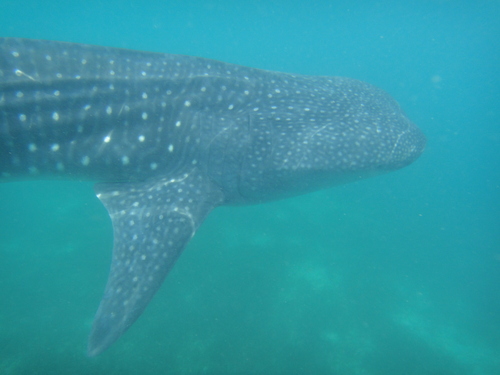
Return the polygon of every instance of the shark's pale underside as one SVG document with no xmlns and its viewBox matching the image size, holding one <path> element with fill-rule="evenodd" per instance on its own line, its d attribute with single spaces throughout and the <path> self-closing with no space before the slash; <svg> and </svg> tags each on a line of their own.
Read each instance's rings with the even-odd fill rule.
<svg viewBox="0 0 500 375">
<path fill-rule="evenodd" d="M 76 44 L 8 38 L 0 38 L 0 177 L 2 181 L 21 178 L 66 178 L 96 181 L 96 194 L 108 211 L 113 224 L 114 246 L 110 275 L 89 337 L 88 352 L 91 356 L 99 354 L 121 336 L 142 313 L 182 251 L 210 211 L 220 205 L 250 204 L 296 195 L 394 170 L 410 164 L 423 152 L 425 136 L 404 114 L 395 100 L 384 92 L 366 83 L 347 78 L 294 75 L 253 69 L 201 58 L 143 52 Z"/>
</svg>

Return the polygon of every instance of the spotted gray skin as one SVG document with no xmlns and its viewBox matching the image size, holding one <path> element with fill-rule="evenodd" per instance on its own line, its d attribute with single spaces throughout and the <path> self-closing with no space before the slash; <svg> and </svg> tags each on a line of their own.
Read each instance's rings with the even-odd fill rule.
<svg viewBox="0 0 500 375">
<path fill-rule="evenodd" d="M 89 356 L 98 355 L 121 336 L 140 315 L 199 226 L 212 209 L 220 205 L 249 204 L 296 195 L 398 169 L 411 163 L 423 152 L 425 136 L 404 114 L 396 102 L 384 92 L 366 83 L 347 78 L 304 76 L 258 70 L 200 58 L 46 41 L 0 38 L 0 178 L 4 181 L 19 178 L 69 178 L 97 181 L 96 194 L 108 211 L 113 224 L 114 246 L 110 276 L 93 324 L 88 346 Z"/>
</svg>

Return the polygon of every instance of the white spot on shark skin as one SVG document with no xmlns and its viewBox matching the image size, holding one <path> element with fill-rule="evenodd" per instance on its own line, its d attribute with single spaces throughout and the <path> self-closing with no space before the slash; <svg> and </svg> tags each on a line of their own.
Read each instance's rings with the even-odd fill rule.
<svg viewBox="0 0 500 375">
<path fill-rule="evenodd" d="M 184 103 L 184 106 L 189 107 L 191 106 L 191 102 L 188 100 L 187 99 Z"/>
<path fill-rule="evenodd" d="M 174 148 L 174 147 L 171 143 L 168 147 L 168 151 L 171 152 L 173 152 Z"/>
<path fill-rule="evenodd" d="M 55 111 L 52 115 L 52 119 L 55 121 L 58 121 L 60 118 L 59 114 L 56 112 Z"/>
<path fill-rule="evenodd" d="M 130 160 L 128 156 L 124 155 L 125 156 L 122 156 L 121 160 L 123 165 L 128 165 L 130 162 Z"/>
<path fill-rule="evenodd" d="M 138 138 L 139 142 L 144 142 L 145 140 L 145 136 L 143 135 L 139 135 Z"/>
<path fill-rule="evenodd" d="M 181 125 L 181 121 L 177 121 L 175 124 L 176 127 L 180 127 Z"/>
<path fill-rule="evenodd" d="M 61 162 L 57 162 L 56 166 L 56 170 L 60 172 L 64 171 L 65 168 L 63 163 Z"/>
<path fill-rule="evenodd" d="M 104 137 L 103 142 L 105 143 L 109 143 L 111 141 L 111 137 L 112 136 L 108 135 Z"/>
<path fill-rule="evenodd" d="M 142 118 L 143 120 L 147 120 L 148 116 L 149 115 L 145 112 L 142 113 Z"/>
<path fill-rule="evenodd" d="M 81 160 L 82 165 L 87 166 L 90 164 L 90 157 L 88 156 L 83 156 Z"/>
<path fill-rule="evenodd" d="M 15 57 L 19 57 L 21 55 L 16 51 L 12 51 L 12 55 Z"/>
<path fill-rule="evenodd" d="M 19 116 L 19 120 L 23 122 L 25 122 L 27 120 L 27 116 L 24 114 L 20 114 Z"/>
<path fill-rule="evenodd" d="M 33 77 L 29 75 L 18 69 L 16 69 L 15 72 L 16 76 L 20 77 L 23 76 L 28 78 L 29 79 L 33 81 L 36 81 Z"/>
<path fill-rule="evenodd" d="M 18 98 L 22 98 L 24 95 L 21 91 L 17 91 L 19 92 L 16 92 L 16 97 Z"/>
<path fill-rule="evenodd" d="M 150 169 L 152 170 L 156 170 L 158 166 L 158 164 L 154 162 L 150 164 Z"/>
<path fill-rule="evenodd" d="M 51 151 L 55 152 L 59 150 L 60 148 L 59 144 L 56 143 L 52 145 L 50 149 L 51 149 Z"/>
<path fill-rule="evenodd" d="M 147 99 L 148 97 L 147 93 L 143 92 L 145 93 L 142 93 L 142 97 L 143 99 Z"/>
<path fill-rule="evenodd" d="M 111 106 L 107 106 L 106 109 L 106 113 L 109 115 L 113 114 L 112 113 L 112 108 Z"/>
<path fill-rule="evenodd" d="M 32 143 L 31 142 L 28 146 L 28 150 L 31 152 L 33 152 L 37 151 L 37 147 L 36 144 Z"/>
</svg>

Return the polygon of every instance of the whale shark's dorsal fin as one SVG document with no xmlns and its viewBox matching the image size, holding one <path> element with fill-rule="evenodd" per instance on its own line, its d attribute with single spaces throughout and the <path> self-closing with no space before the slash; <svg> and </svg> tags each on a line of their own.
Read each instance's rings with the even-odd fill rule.
<svg viewBox="0 0 500 375">
<path fill-rule="evenodd" d="M 222 203 L 223 195 L 219 188 L 195 169 L 175 177 L 165 177 L 138 183 L 126 183 L 98 184 L 95 188 L 98 197 L 105 206 L 112 220 L 114 237 L 113 260 L 105 292 L 94 321 L 88 344 L 88 356 L 95 356 L 107 348 L 127 330 L 140 315 L 161 285 L 168 272 L 204 219 L 214 207 Z"/>
</svg>

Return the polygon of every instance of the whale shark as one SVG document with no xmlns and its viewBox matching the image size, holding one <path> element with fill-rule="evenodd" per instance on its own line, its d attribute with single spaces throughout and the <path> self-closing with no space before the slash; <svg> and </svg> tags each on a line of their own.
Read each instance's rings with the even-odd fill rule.
<svg viewBox="0 0 500 375">
<path fill-rule="evenodd" d="M 217 206 L 254 204 L 293 196 L 381 174 L 407 166 L 418 158 L 425 148 L 426 138 L 420 129 L 410 121 L 396 101 L 385 92 L 369 84 L 350 78 L 300 75 L 260 70 L 197 57 L 136 51 L 71 43 L 0 37 L 0 181 L 5 182 L 21 179 L 75 179 L 95 182 L 95 193 L 111 217 L 114 238 L 110 274 L 92 326 L 88 342 L 88 356 L 96 356 L 113 344 L 140 316 L 174 264 L 207 215 Z"/>
</svg>

